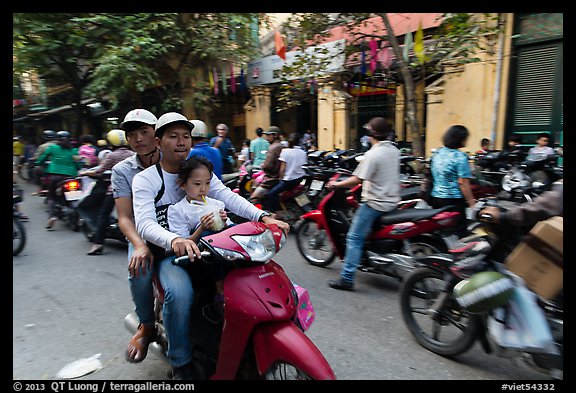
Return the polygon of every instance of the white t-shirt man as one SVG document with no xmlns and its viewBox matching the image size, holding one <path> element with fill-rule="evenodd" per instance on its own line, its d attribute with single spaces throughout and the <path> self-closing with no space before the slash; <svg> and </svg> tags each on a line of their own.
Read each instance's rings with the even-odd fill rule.
<svg viewBox="0 0 576 393">
<path fill-rule="evenodd" d="M 132 184 L 133 206 L 136 228 L 139 234 L 143 239 L 167 250 L 171 250 L 171 244 L 174 239 L 181 236 L 163 228 L 158 222 L 155 207 L 174 204 L 184 198 L 185 193 L 176 182 L 177 175 L 161 170 L 164 181 L 164 192 L 162 196 L 155 204 L 153 203 L 162 186 L 162 180 L 155 164 L 135 175 Z M 222 201 L 229 210 L 237 215 L 257 222 L 261 215 L 262 211 L 226 186 L 213 174 L 211 178 L 210 189 L 208 195 L 212 198 Z"/>
<path fill-rule="evenodd" d="M 307 156 L 306 152 L 299 147 L 294 147 L 292 148 L 283 148 L 280 154 L 279 160 L 286 163 L 283 179 L 281 180 L 288 181 L 297 179 L 306 175 L 303 165 L 307 165 Z"/>
<path fill-rule="evenodd" d="M 385 212 L 390 211 L 396 208 L 397 204 L 401 199 L 400 194 L 400 178 L 399 169 L 400 153 L 397 147 L 391 141 L 382 141 L 372 146 L 364 155 L 364 159 L 359 164 L 353 174 L 363 180 L 361 197 L 363 202 L 366 202 L 368 206 L 374 209 Z"/>
</svg>

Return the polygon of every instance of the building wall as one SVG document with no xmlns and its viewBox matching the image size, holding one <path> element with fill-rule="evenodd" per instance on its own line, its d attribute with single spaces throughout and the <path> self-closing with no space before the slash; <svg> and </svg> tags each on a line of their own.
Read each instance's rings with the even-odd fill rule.
<svg viewBox="0 0 576 393">
<path fill-rule="evenodd" d="M 461 66 L 455 66 L 439 80 L 426 88 L 427 100 L 426 144 L 425 149 L 427 157 L 431 150 L 442 146 L 442 136 L 451 125 L 460 124 L 465 126 L 471 131 L 467 146 L 463 150 L 472 153 L 479 149 L 481 138 L 490 138 L 492 147 L 500 146 L 504 135 L 504 116 L 506 103 L 505 94 L 507 90 L 507 75 L 509 71 L 510 37 L 510 24 L 507 24 L 501 41 L 496 37 L 489 37 L 490 41 L 489 45 L 491 50 L 476 54 L 482 61 Z M 498 58 L 501 58 L 500 69 L 498 65 Z M 502 46 L 501 52 L 497 49 Z"/>
</svg>

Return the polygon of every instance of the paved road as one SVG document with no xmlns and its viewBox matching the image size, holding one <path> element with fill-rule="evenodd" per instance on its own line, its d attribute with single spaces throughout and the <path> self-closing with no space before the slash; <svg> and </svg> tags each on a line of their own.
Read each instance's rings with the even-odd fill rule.
<svg viewBox="0 0 576 393">
<path fill-rule="evenodd" d="M 35 189 L 29 185 L 23 185 L 26 193 L 22 208 L 32 219 L 25 225 L 28 232 L 28 243 L 21 254 L 13 258 L 13 379 L 23 380 L 54 379 L 60 369 L 73 361 L 99 354 L 103 367 L 100 371 L 83 376 L 87 380 L 164 380 L 169 367 L 163 359 L 151 352 L 143 363 L 136 365 L 125 362 L 124 351 L 131 335 L 123 326 L 124 316 L 133 309 L 127 282 L 126 249 L 121 243 L 110 242 L 102 256 L 86 256 L 90 244 L 81 233 L 72 231 L 59 222 L 52 232 L 44 229 L 47 217 L 42 198 L 29 195 Z M 291 234 L 286 245 L 275 258 L 285 269 L 292 280 L 308 289 L 317 313 L 316 320 L 308 333 L 332 366 L 339 380 L 525 380 L 548 379 L 523 365 L 485 354 L 476 345 L 471 351 L 454 359 L 443 358 L 427 351 L 416 344 L 405 328 L 399 312 L 398 299 L 399 284 L 390 278 L 359 272 L 356 292 L 337 291 L 328 287 L 326 281 L 339 275 L 340 263 L 335 261 L 329 268 L 317 268 L 306 264 L 298 252 Z"/>
</svg>

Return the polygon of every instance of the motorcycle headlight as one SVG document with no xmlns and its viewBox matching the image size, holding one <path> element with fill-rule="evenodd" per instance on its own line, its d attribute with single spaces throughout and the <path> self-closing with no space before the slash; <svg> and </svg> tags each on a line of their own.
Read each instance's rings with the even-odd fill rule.
<svg viewBox="0 0 576 393">
<path fill-rule="evenodd" d="M 267 262 L 276 254 L 276 247 L 273 234 L 270 229 L 267 229 L 259 235 L 233 235 L 231 238 L 239 244 L 248 254 L 253 262 Z"/>
</svg>

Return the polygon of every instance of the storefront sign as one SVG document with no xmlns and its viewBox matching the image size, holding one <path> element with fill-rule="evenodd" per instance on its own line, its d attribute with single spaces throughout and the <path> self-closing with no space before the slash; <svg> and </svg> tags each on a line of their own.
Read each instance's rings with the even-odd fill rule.
<svg viewBox="0 0 576 393">
<path fill-rule="evenodd" d="M 286 53 L 286 63 L 277 55 L 267 56 L 248 63 L 247 81 L 247 85 L 252 86 L 282 82 L 280 75 L 282 67 L 286 64 L 289 65 L 300 55 L 302 55 L 302 51 L 292 51 Z M 323 73 L 326 74 L 343 71 L 345 58 L 344 50 L 345 46 L 345 39 L 343 39 L 307 48 L 304 52 L 308 56 L 313 55 L 322 58 L 330 58 L 331 60 Z M 327 54 L 316 54 L 315 50 L 320 48 L 328 50 Z M 294 79 L 306 77 L 308 75 L 298 75 Z"/>
</svg>

